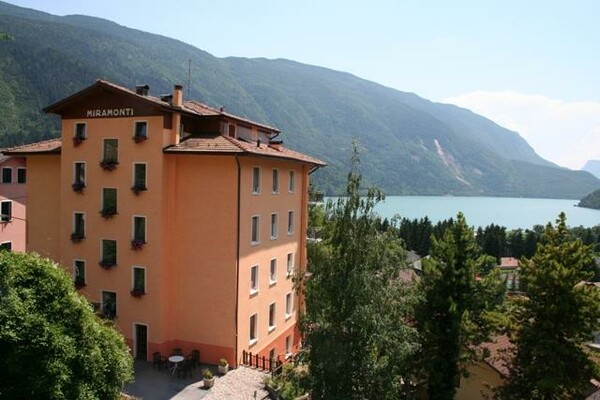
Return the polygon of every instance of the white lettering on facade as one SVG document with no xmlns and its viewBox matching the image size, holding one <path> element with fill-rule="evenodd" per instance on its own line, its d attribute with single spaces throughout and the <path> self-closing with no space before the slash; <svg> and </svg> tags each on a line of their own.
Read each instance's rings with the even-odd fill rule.
<svg viewBox="0 0 600 400">
<path fill-rule="evenodd" d="M 113 109 L 94 109 L 86 111 L 86 117 L 90 118 L 105 117 L 126 117 L 134 115 L 134 108 L 115 108 Z"/>
</svg>

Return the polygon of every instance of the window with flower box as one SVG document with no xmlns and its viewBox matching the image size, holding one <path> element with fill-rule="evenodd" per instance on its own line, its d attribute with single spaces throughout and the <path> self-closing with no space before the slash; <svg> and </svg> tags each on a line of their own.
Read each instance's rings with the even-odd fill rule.
<svg viewBox="0 0 600 400">
<path fill-rule="evenodd" d="M 134 297 L 138 297 L 146 293 L 146 282 L 145 275 L 146 269 L 143 267 L 133 267 L 132 272 L 132 288 L 131 293 Z"/>
<path fill-rule="evenodd" d="M 100 263 L 103 268 L 109 268 L 113 267 L 117 265 L 117 240 L 111 240 L 103 239 L 101 243 L 101 247 L 102 257 Z"/>
<path fill-rule="evenodd" d="M 146 243 L 146 217 L 142 216 L 133 216 L 133 225 L 132 229 L 133 233 L 132 243 L 132 249 L 136 250 L 140 250 Z"/>
<path fill-rule="evenodd" d="M 109 218 L 117 214 L 117 188 L 102 188 L 102 208 L 100 212 L 104 218 Z"/>
<path fill-rule="evenodd" d="M 71 235 L 71 240 L 75 243 L 79 242 L 85 238 L 85 214 L 81 212 L 75 212 L 73 215 L 73 231 Z"/>
<path fill-rule="evenodd" d="M 75 260 L 73 266 L 73 272 L 74 284 L 77 289 L 81 288 L 86 286 L 85 271 L 85 261 L 83 260 Z"/>
</svg>

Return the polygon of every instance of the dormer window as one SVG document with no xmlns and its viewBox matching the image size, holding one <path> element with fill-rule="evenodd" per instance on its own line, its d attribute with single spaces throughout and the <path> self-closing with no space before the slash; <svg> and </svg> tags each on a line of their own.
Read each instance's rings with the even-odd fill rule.
<svg viewBox="0 0 600 400">
<path fill-rule="evenodd" d="M 229 124 L 228 127 L 228 136 L 234 138 L 236 138 L 236 125 L 232 124 Z"/>
</svg>

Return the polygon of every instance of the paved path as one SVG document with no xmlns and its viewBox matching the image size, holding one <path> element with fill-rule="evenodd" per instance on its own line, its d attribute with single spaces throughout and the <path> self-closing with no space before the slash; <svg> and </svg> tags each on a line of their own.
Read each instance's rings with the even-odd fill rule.
<svg viewBox="0 0 600 400">
<path fill-rule="evenodd" d="M 241 366 L 236 369 L 229 371 L 225 376 L 219 376 L 215 372 L 216 378 L 213 388 L 204 390 L 201 372 L 206 366 L 195 369 L 191 378 L 181 379 L 164 371 L 160 372 L 152 368 L 152 363 L 136 361 L 134 366 L 135 370 L 135 381 L 125 387 L 124 392 L 138 399 L 147 400 L 163 400 L 167 399 L 184 400 L 194 400 L 198 399 L 211 400 L 261 400 L 267 397 L 267 393 L 263 388 L 263 380 L 266 374 L 255 369 Z M 209 368 L 216 372 L 215 366 Z"/>
</svg>

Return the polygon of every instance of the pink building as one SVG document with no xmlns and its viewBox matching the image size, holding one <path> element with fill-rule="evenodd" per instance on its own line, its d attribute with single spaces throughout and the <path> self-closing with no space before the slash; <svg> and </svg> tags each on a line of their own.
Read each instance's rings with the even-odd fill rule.
<svg viewBox="0 0 600 400">
<path fill-rule="evenodd" d="M 24 157 L 12 156 L 0 156 L 0 248 L 11 251 L 25 251 L 26 247 L 26 233 L 27 229 L 26 214 L 26 162 Z"/>
</svg>

